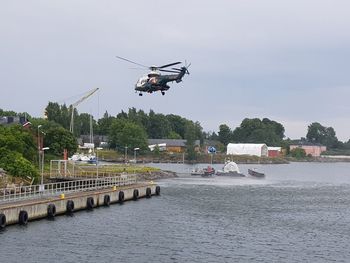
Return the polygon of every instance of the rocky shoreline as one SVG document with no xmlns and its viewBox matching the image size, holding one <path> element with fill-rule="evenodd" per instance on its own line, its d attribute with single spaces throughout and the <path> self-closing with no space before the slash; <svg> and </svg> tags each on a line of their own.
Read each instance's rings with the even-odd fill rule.
<svg viewBox="0 0 350 263">
<path fill-rule="evenodd" d="M 177 173 L 175 172 L 164 170 L 160 170 L 158 171 L 152 171 L 144 173 L 141 173 L 137 174 L 138 181 L 139 180 L 155 180 L 173 178 L 178 177 Z"/>
</svg>

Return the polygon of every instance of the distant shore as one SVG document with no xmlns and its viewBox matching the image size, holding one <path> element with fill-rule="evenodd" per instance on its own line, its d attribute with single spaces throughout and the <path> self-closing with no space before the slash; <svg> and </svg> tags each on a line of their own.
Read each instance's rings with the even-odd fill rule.
<svg viewBox="0 0 350 263">
<path fill-rule="evenodd" d="M 291 162 L 318 162 L 322 163 L 329 162 L 327 163 L 342 162 L 350 162 L 350 156 L 337 156 L 307 157 L 303 158 L 283 157 L 270 158 L 266 157 L 248 156 L 232 156 L 228 157 L 226 156 L 215 156 L 211 161 L 209 157 L 203 158 L 199 158 L 195 160 L 189 161 L 178 158 L 162 158 L 140 157 L 137 161 L 137 163 L 145 163 L 143 164 L 152 163 L 177 163 L 194 164 L 203 163 L 224 164 L 226 160 L 229 160 L 237 163 L 238 164 L 287 164 Z M 125 160 L 122 158 L 118 158 L 106 159 L 102 158 L 101 161 L 117 163 L 125 163 Z M 131 159 L 130 163 L 134 163 L 135 161 Z"/>
</svg>

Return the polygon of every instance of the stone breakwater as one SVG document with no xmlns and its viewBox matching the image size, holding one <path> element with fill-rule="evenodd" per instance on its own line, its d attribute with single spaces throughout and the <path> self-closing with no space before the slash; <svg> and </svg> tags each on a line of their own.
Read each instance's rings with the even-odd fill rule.
<svg viewBox="0 0 350 263">
<path fill-rule="evenodd" d="M 156 171 L 148 172 L 137 174 L 138 181 L 139 180 L 143 181 L 148 180 L 153 180 L 171 178 L 178 177 L 177 173 L 175 172 L 163 170 L 159 170 L 161 171 Z"/>
</svg>

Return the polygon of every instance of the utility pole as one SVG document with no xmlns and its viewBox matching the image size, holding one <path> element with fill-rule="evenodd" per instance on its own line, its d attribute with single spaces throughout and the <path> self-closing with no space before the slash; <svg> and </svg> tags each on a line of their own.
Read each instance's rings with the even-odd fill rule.
<svg viewBox="0 0 350 263">
<path fill-rule="evenodd" d="M 136 151 L 140 150 L 140 148 L 134 148 L 134 160 L 136 165 L 137 163 L 137 158 Z"/>
<path fill-rule="evenodd" d="M 126 164 L 127 162 L 127 152 L 128 146 L 125 146 L 125 159 L 124 160 Z"/>
<path fill-rule="evenodd" d="M 40 173 L 41 170 L 41 150 L 40 135 L 40 127 L 42 127 L 42 125 L 38 125 L 37 129 L 38 129 L 37 139 L 38 141 L 38 162 L 39 166 L 38 167 Z"/>
</svg>

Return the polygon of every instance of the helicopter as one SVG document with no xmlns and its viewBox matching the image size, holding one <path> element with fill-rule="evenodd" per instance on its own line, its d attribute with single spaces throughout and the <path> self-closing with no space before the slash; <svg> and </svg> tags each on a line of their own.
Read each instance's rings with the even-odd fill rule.
<svg viewBox="0 0 350 263">
<path fill-rule="evenodd" d="M 152 93 L 158 91 L 160 91 L 162 95 L 165 95 L 165 91 L 169 90 L 170 86 L 166 83 L 175 81 L 177 83 L 181 82 L 184 75 L 189 73 L 188 69 L 191 64 L 183 66 L 179 68 L 171 68 L 171 70 L 165 68 L 177 65 L 183 62 L 176 62 L 160 66 L 146 66 L 142 64 L 117 56 L 117 58 L 139 66 L 145 69 L 149 69 L 151 70 L 148 74 L 143 76 L 139 79 L 135 85 L 135 92 L 142 96 L 143 92 Z M 176 73 L 172 74 L 162 75 L 161 72 Z"/>
</svg>

